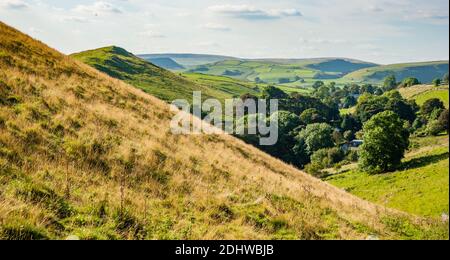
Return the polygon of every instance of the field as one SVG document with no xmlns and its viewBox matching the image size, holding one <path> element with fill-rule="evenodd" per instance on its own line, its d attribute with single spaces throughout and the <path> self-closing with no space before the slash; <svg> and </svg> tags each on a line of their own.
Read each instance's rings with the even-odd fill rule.
<svg viewBox="0 0 450 260">
<path fill-rule="evenodd" d="M 375 66 L 374 64 L 366 63 L 359 61 L 339 59 L 313 59 L 309 60 L 227 60 L 209 64 L 201 65 L 190 69 L 191 72 L 196 72 L 213 75 L 229 76 L 243 80 L 254 81 L 258 80 L 269 84 L 275 84 L 287 87 L 300 87 L 311 86 L 314 81 L 321 80 L 328 81 L 340 78 L 347 73 L 365 67 Z"/>
<path fill-rule="evenodd" d="M 438 98 L 444 103 L 447 108 L 449 107 L 449 90 L 448 85 L 442 86 L 437 87 L 429 85 L 418 85 L 413 87 L 403 88 L 399 89 L 399 91 L 404 98 L 409 99 L 415 99 L 418 105 L 422 105 L 426 101 L 433 98 Z"/>
<path fill-rule="evenodd" d="M 449 157 L 448 136 L 442 136 L 438 137 L 412 138 L 411 143 L 412 149 L 408 152 L 404 161 L 403 169 L 395 172 L 376 175 L 370 175 L 360 172 L 356 169 L 351 169 L 346 172 L 333 175 L 327 178 L 326 181 L 362 198 L 379 204 L 387 207 L 394 208 L 417 215 L 435 217 L 439 218 L 444 214 L 449 215 Z"/>
<path fill-rule="evenodd" d="M 373 83 L 378 84 L 382 82 L 384 78 L 390 75 L 394 74 L 399 82 L 405 78 L 410 77 L 416 77 L 420 82 L 425 83 L 431 83 L 433 79 L 437 78 L 441 78 L 449 71 L 448 61 L 437 61 L 435 62 L 407 63 L 405 64 L 397 64 L 380 66 L 362 69 L 351 73 L 344 76 L 343 79 L 349 82 L 362 83 Z"/>
<path fill-rule="evenodd" d="M 212 89 L 218 90 L 224 93 L 228 93 L 230 98 L 233 97 L 238 97 L 245 94 L 260 95 L 260 91 L 267 85 L 263 84 L 257 84 L 253 82 L 243 81 L 227 77 L 202 74 L 194 73 L 183 73 L 182 76 L 195 83 Z"/>
</svg>

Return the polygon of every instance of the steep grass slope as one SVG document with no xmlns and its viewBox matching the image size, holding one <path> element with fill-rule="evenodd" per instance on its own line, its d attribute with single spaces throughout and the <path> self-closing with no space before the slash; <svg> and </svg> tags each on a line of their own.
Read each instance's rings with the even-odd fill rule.
<svg viewBox="0 0 450 260">
<path fill-rule="evenodd" d="M 31 239 L 64 238 L 72 234 L 85 239 L 362 239 L 372 234 L 385 239 L 424 239 L 448 238 L 447 227 L 432 220 L 418 219 L 374 205 L 309 176 L 228 135 L 172 135 L 169 129 L 169 122 L 173 116 L 166 103 L 60 53 L 0 22 L 0 163 L 0 239 Z"/>
<path fill-rule="evenodd" d="M 381 83 L 385 77 L 394 74 L 399 82 L 405 78 L 410 77 L 415 77 L 419 79 L 422 83 L 431 83 L 433 79 L 438 78 L 442 78 L 449 70 L 449 65 L 448 61 L 436 61 L 434 62 L 423 62 L 415 63 L 397 64 L 380 66 L 362 69 L 351 73 L 346 75 L 343 79 L 350 81 L 358 82 Z"/>
<path fill-rule="evenodd" d="M 223 99 L 231 96 L 226 93 L 214 90 L 194 83 L 176 74 L 154 65 L 134 55 L 119 47 L 112 46 L 93 50 L 85 51 L 80 53 L 72 54 L 71 56 L 105 73 L 114 78 L 122 80 L 132 85 L 141 89 L 146 92 L 166 101 L 172 101 L 176 99 L 183 99 L 192 100 L 192 91 L 202 91 L 204 98 L 213 98 Z"/>
</svg>

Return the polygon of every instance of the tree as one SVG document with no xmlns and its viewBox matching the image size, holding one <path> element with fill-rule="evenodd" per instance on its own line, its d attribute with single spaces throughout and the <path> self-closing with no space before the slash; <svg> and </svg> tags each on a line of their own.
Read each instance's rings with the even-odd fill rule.
<svg viewBox="0 0 450 260">
<path fill-rule="evenodd" d="M 392 75 L 388 76 L 384 79 L 383 88 L 384 91 L 387 91 L 395 89 L 397 85 L 397 81 L 395 75 Z"/>
<path fill-rule="evenodd" d="M 437 78 L 432 81 L 434 82 L 432 82 L 435 87 L 437 87 L 441 85 L 442 81 L 441 79 Z"/>
<path fill-rule="evenodd" d="M 343 108 L 348 108 L 352 107 L 356 105 L 357 101 L 355 97 L 351 95 L 350 95 L 346 97 L 345 98 L 343 102 Z"/>
<path fill-rule="evenodd" d="M 399 115 L 401 119 L 406 120 L 411 123 L 413 123 L 416 118 L 416 111 L 415 111 L 413 106 L 403 99 L 404 98 L 400 99 L 394 98 L 396 99 L 390 99 L 386 105 L 384 109 L 392 111 Z"/>
<path fill-rule="evenodd" d="M 359 131 L 361 129 L 361 125 L 355 117 L 351 115 L 344 115 L 340 126 L 342 130 L 346 131 L 351 130 L 349 131 L 355 132 Z"/>
<path fill-rule="evenodd" d="M 359 120 L 359 121 L 363 123 L 367 121 L 373 116 L 385 110 L 385 106 L 389 100 L 389 98 L 383 95 L 384 96 L 377 96 L 368 94 L 364 94 L 359 98 L 358 103 L 356 109 L 356 114 Z"/>
<path fill-rule="evenodd" d="M 367 122 L 363 125 L 364 135 L 364 142 L 360 149 L 360 153 L 359 164 L 361 169 L 372 174 L 395 170 L 400 165 L 405 152 L 409 145 L 409 131 L 403 127 L 404 121 L 392 111 L 385 111 L 374 116 Z"/>
<path fill-rule="evenodd" d="M 305 123 L 306 125 L 315 123 L 319 123 L 324 122 L 324 119 L 317 109 L 313 108 L 312 108 L 305 110 L 300 116 L 301 121 Z"/>
<path fill-rule="evenodd" d="M 265 88 L 262 93 L 262 98 L 265 99 L 285 99 L 289 97 L 287 94 L 280 89 L 273 86 L 268 86 L 270 87 Z"/>
<path fill-rule="evenodd" d="M 409 78 L 406 78 L 402 81 L 401 86 L 404 87 L 409 87 L 420 84 L 420 82 L 417 78 L 411 77 L 407 77 Z"/>
<path fill-rule="evenodd" d="M 333 128 L 329 125 L 325 123 L 321 123 L 317 124 L 311 124 L 301 131 L 297 137 L 297 141 L 302 140 L 306 148 L 306 152 L 310 155 L 319 149 L 332 147 L 334 143 L 332 138 Z"/>
<path fill-rule="evenodd" d="M 290 112 L 286 111 L 279 111 L 275 112 L 278 117 L 278 140 L 276 144 L 271 146 L 261 148 L 270 154 L 287 162 L 291 163 L 295 163 L 295 157 L 293 153 L 292 154 L 292 149 L 295 143 L 295 136 L 296 132 L 294 131 L 301 123 L 300 118 L 296 115 Z M 267 119 L 269 122 L 275 114 L 274 113 L 270 118 Z"/>
<path fill-rule="evenodd" d="M 336 164 L 340 162 L 344 159 L 345 155 L 341 149 L 337 148 L 324 148 L 326 149 L 321 149 L 315 152 L 311 157 L 311 164 L 316 165 L 321 169 L 332 167 Z"/>
<path fill-rule="evenodd" d="M 447 133 L 448 135 L 449 129 L 449 110 L 447 109 L 445 109 L 440 115 L 438 119 L 438 120 L 442 127 Z"/>
<path fill-rule="evenodd" d="M 444 83 L 442 84 L 448 85 L 449 83 L 449 73 L 446 73 L 443 77 L 442 82 Z"/>
<path fill-rule="evenodd" d="M 422 105 L 421 110 L 422 115 L 426 116 L 430 116 L 435 109 L 445 109 L 444 105 L 442 101 L 436 98 L 433 98 L 428 100 Z"/>
<path fill-rule="evenodd" d="M 317 81 L 313 83 L 312 87 L 316 90 L 321 87 L 325 85 L 323 81 Z"/>
<path fill-rule="evenodd" d="M 433 120 L 429 122 L 426 129 L 426 133 L 429 135 L 436 136 L 438 135 L 445 130 L 443 125 L 437 120 Z"/>
</svg>

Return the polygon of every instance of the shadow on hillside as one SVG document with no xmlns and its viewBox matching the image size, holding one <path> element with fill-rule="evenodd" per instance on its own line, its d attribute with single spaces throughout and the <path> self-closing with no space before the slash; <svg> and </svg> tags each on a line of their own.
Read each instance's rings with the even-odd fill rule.
<svg viewBox="0 0 450 260">
<path fill-rule="evenodd" d="M 445 153 L 435 155 L 425 156 L 417 158 L 415 158 L 409 161 L 403 163 L 401 167 L 400 166 L 400 170 L 414 169 L 427 166 L 428 165 L 439 162 L 439 161 L 444 160 L 449 158 L 449 152 L 445 152 Z"/>
</svg>

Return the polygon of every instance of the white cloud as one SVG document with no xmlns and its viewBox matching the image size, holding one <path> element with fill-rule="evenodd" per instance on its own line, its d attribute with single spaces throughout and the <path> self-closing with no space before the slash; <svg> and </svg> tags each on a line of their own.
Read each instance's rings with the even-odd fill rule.
<svg viewBox="0 0 450 260">
<path fill-rule="evenodd" d="M 235 17 L 245 19 L 275 19 L 285 17 L 292 17 L 297 16 L 295 17 L 302 16 L 301 11 L 294 9 L 269 9 L 265 10 L 248 5 L 217 5 L 208 7 L 208 10 L 217 13 L 225 15 L 229 15 Z"/>
<path fill-rule="evenodd" d="M 99 1 L 89 5 L 79 5 L 75 7 L 74 11 L 77 12 L 81 13 L 86 14 L 86 13 L 91 14 L 98 16 L 98 15 L 113 14 L 120 14 L 124 12 L 118 7 L 117 7 L 110 3 L 101 1 Z"/>
<path fill-rule="evenodd" d="M 1 1 L 0 6 L 5 8 L 8 9 L 15 9 L 13 10 L 25 9 L 29 7 L 28 4 L 21 0 L 2 0 L 2 3 Z"/>
<path fill-rule="evenodd" d="M 213 23 L 208 23 L 202 26 L 202 27 L 206 29 L 220 31 L 230 31 L 231 29 L 231 28 L 225 25 Z"/>
<path fill-rule="evenodd" d="M 63 21 L 68 22 L 84 23 L 88 23 L 89 21 L 90 20 L 84 17 L 78 16 L 66 16 L 62 18 Z"/>
<path fill-rule="evenodd" d="M 159 32 L 160 31 L 152 30 L 145 30 L 147 31 L 143 31 L 138 34 L 141 36 L 147 38 L 165 38 L 165 35 Z"/>
<path fill-rule="evenodd" d="M 348 43 L 348 41 L 341 39 L 333 39 L 315 38 L 304 38 L 302 37 L 299 39 L 300 43 L 307 45 L 310 44 L 312 45 L 315 44 L 343 44 Z"/>
</svg>

